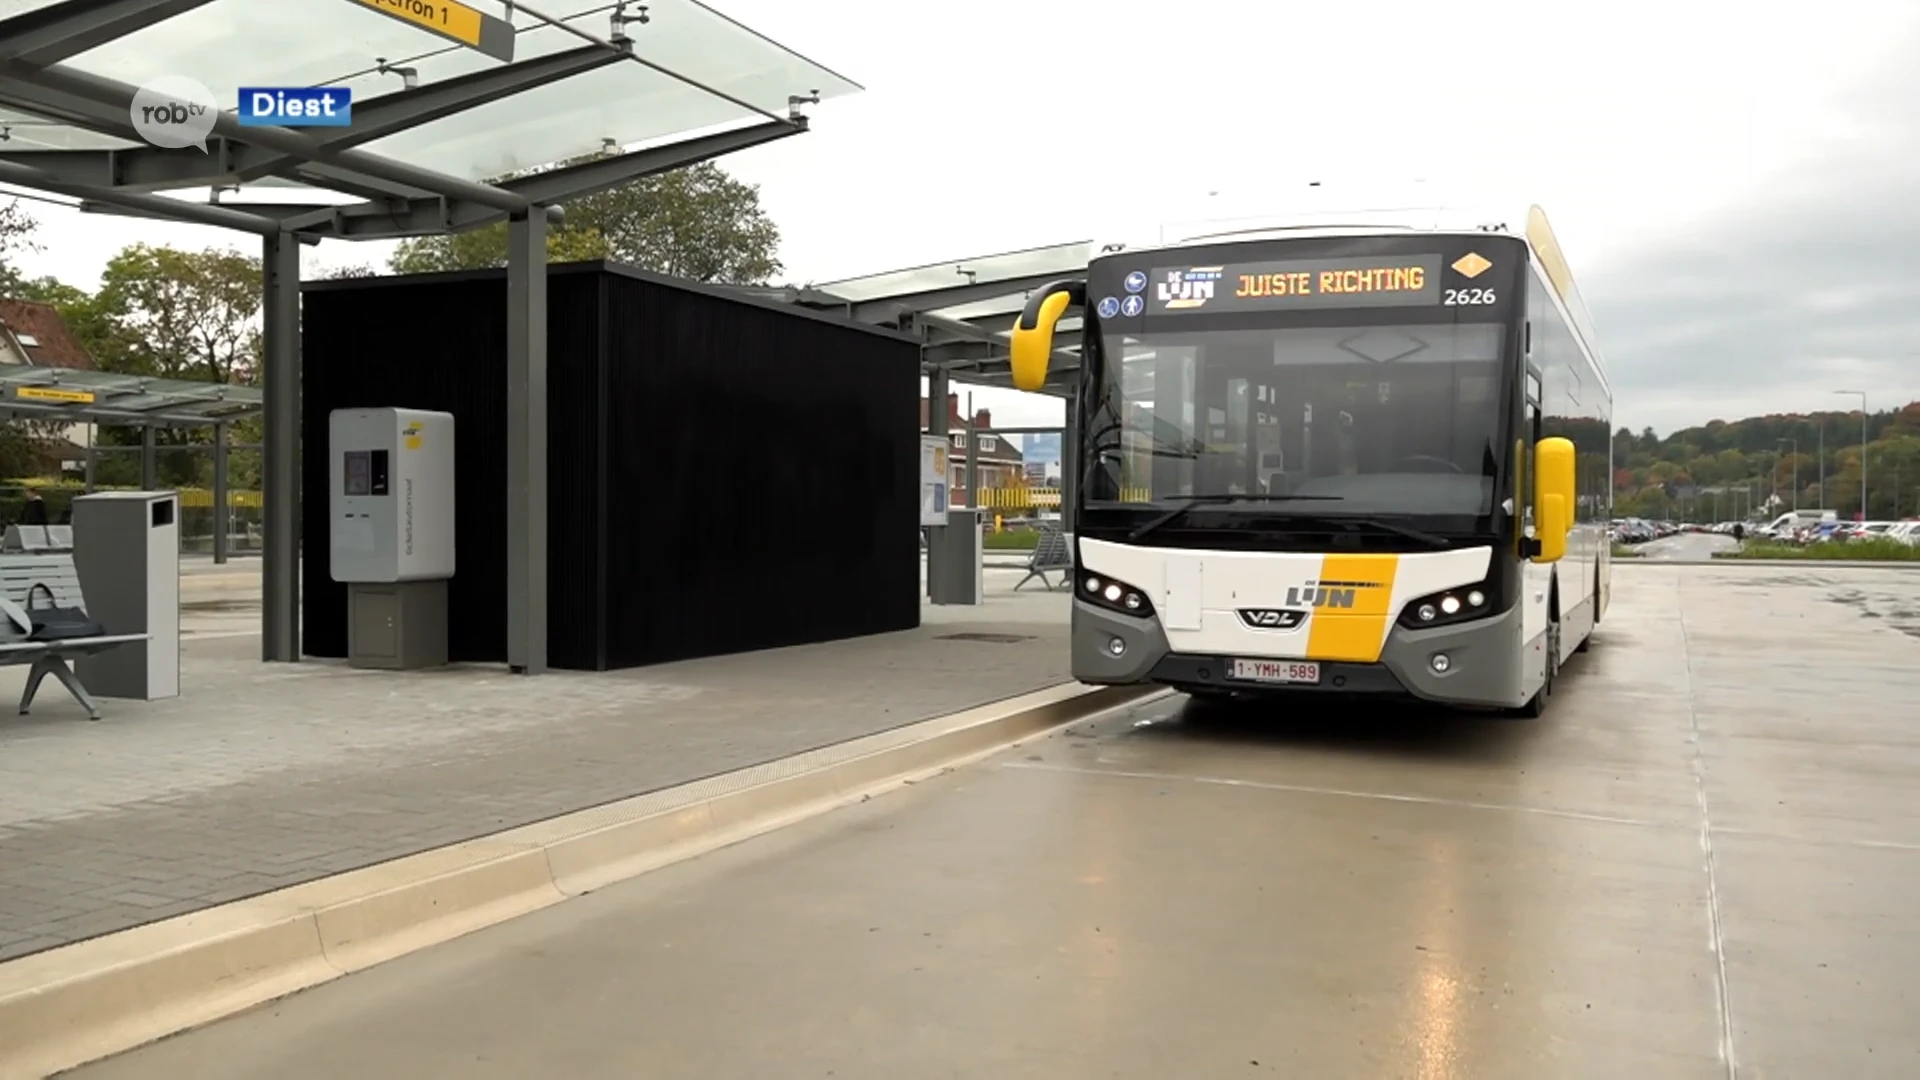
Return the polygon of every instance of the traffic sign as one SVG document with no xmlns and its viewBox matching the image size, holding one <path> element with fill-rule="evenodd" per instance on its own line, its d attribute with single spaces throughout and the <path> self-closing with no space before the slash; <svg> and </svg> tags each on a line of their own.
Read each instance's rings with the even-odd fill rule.
<svg viewBox="0 0 1920 1080">
<path fill-rule="evenodd" d="M 357 4 L 420 28 L 500 60 L 510 62 L 514 56 L 515 35 L 513 25 L 506 20 L 453 0 L 349 0 Z"/>
</svg>

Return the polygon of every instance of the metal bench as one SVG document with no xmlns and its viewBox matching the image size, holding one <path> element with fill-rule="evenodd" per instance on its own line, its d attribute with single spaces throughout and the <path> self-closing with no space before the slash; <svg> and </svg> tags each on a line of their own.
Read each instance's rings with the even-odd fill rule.
<svg viewBox="0 0 1920 1080">
<path fill-rule="evenodd" d="M 0 554 L 0 667 L 32 665 L 19 706 L 20 715 L 27 714 L 43 678 L 52 674 L 85 710 L 91 720 L 101 719 L 101 711 L 72 669 L 71 658 L 93 655 L 124 644 L 147 640 L 148 634 L 111 634 L 63 640 L 43 641 L 32 639 L 31 595 L 41 585 L 50 593 L 56 606 L 86 610 L 72 554 Z"/>
<path fill-rule="evenodd" d="M 68 552 L 73 550 L 72 525 L 16 525 L 7 526 L 4 535 L 0 540 L 0 551 L 7 553 L 19 553 L 42 554 Z"/>
<path fill-rule="evenodd" d="M 1015 587 L 1015 591 L 1037 576 L 1051 592 L 1056 586 L 1046 575 L 1059 572 L 1063 581 L 1072 573 L 1073 559 L 1070 538 L 1054 525 L 1039 525 L 1036 531 L 1040 534 L 1027 564 L 1027 573 Z"/>
</svg>

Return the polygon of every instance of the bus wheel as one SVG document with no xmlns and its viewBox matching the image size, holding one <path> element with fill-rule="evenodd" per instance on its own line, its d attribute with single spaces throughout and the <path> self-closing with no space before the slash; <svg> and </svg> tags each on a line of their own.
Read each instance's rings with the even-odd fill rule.
<svg viewBox="0 0 1920 1080">
<path fill-rule="evenodd" d="M 1515 711 L 1520 717 L 1530 719 L 1540 718 L 1546 712 L 1557 677 L 1559 662 L 1560 634 L 1560 623 L 1555 620 L 1549 623 L 1546 645 L 1546 669 L 1545 678 L 1539 691 L 1525 704 Z"/>
</svg>

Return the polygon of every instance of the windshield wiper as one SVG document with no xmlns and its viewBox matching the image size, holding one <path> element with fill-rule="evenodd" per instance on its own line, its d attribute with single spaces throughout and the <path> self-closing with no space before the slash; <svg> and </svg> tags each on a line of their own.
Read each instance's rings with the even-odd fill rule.
<svg viewBox="0 0 1920 1080">
<path fill-rule="evenodd" d="M 1218 494 L 1193 497 L 1174 508 L 1138 526 L 1128 534 L 1128 541 L 1136 541 L 1182 517 L 1192 510 L 1206 505 L 1220 505 L 1244 502 L 1323 501 L 1340 501 L 1345 497 L 1334 495 L 1271 495 L 1248 493 Z"/>
<path fill-rule="evenodd" d="M 1316 515 L 1312 516 L 1289 516 L 1285 520 L 1289 522 L 1318 522 L 1330 525 L 1361 525 L 1415 540 L 1432 547 L 1441 548 L 1453 547 L 1453 542 L 1445 537 L 1373 517 Z"/>
</svg>

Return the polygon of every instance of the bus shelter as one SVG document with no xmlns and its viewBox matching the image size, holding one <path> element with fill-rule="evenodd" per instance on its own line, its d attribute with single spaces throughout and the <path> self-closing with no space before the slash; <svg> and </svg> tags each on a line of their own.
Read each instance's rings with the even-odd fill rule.
<svg viewBox="0 0 1920 1080">
<path fill-rule="evenodd" d="M 0 416 L 60 425 L 137 427 L 143 432 L 139 452 L 142 489 L 157 487 L 158 430 L 212 428 L 212 495 L 215 521 L 211 551 L 216 562 L 227 561 L 230 532 L 228 528 L 230 424 L 261 412 L 264 394 L 256 387 L 166 379 L 54 367 L 25 366 L 0 368 Z M 86 461 L 87 490 L 93 490 L 97 448 L 89 438 Z"/>
<path fill-rule="evenodd" d="M 216 226 L 259 236 L 264 270 L 262 395 L 264 468 L 263 660 L 299 661 L 300 248 L 320 241 L 413 238 L 508 223 L 509 481 L 503 508 L 509 541 L 509 669 L 530 674 L 546 671 L 547 456 L 545 236 L 566 202 L 645 177 L 807 131 L 802 106 L 858 90 L 858 85 L 692 0 L 438 0 L 430 6 L 342 0 L 5 0 L 0 3 L 0 182 L 75 199 L 80 209 Z M 172 76 L 197 79 L 219 98 L 204 148 L 171 149 L 145 143 L 132 124 L 132 110 L 141 86 Z M 234 109 L 241 86 L 347 87 L 354 98 L 349 126 L 298 128 L 242 124 Z M 552 165 L 598 152 L 594 159 L 561 168 Z"/>
</svg>

